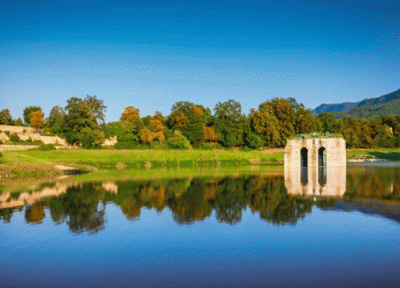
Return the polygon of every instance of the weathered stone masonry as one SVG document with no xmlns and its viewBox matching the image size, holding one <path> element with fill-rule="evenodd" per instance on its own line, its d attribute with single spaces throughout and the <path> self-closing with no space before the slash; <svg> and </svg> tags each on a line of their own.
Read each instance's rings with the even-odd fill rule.
<svg viewBox="0 0 400 288">
<path fill-rule="evenodd" d="M 288 193 L 293 194 L 298 194 L 312 196 L 335 196 L 339 197 L 344 194 L 346 187 L 346 148 L 344 139 L 338 137 L 336 138 L 319 138 L 309 139 L 289 140 L 285 148 L 285 182 Z M 326 153 L 326 159 L 322 156 Z"/>
</svg>

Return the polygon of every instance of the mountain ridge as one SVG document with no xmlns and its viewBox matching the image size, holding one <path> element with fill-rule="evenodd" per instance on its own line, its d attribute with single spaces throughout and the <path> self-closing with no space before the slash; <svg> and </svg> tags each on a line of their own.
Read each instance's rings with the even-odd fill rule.
<svg viewBox="0 0 400 288">
<path fill-rule="evenodd" d="M 384 111 L 389 106 L 395 105 L 397 107 L 400 103 L 394 100 L 400 99 L 400 89 L 395 91 L 376 98 L 367 98 L 363 100 L 356 102 L 347 102 L 331 104 L 322 104 L 312 110 L 313 115 L 317 115 L 323 112 L 331 112 L 335 114 L 335 117 L 338 116 L 337 118 L 343 118 L 347 116 L 352 116 L 352 114 L 360 116 L 359 113 L 364 114 L 368 112 L 381 110 L 379 115 L 385 114 Z M 398 109 L 393 109 L 393 107 L 389 107 L 391 112 Z M 400 106 L 399 106 L 398 112 L 400 116 Z M 384 103 L 388 105 L 378 106 Z M 368 105 L 370 108 L 365 109 Z M 361 117 L 354 116 L 353 117 L 359 118 Z M 363 107 L 365 108 L 363 109 L 359 109 Z M 343 113 L 347 111 L 349 113 Z M 377 107 L 373 107 L 377 105 Z M 372 118 L 368 117 L 366 118 Z M 367 115 L 368 116 L 372 115 Z"/>
</svg>

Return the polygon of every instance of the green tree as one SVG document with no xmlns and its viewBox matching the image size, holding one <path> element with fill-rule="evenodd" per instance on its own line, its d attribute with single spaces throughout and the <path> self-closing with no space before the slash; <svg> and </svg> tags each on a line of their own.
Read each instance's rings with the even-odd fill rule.
<svg viewBox="0 0 400 288">
<path fill-rule="evenodd" d="M 62 127 L 66 140 L 70 144 L 80 144 L 80 138 L 79 134 L 83 131 L 83 129 L 87 127 L 94 131 L 98 126 L 97 122 L 87 102 L 79 98 L 73 97 L 67 100 L 67 106 L 65 107 L 66 115 L 64 116 L 63 127 Z"/>
<path fill-rule="evenodd" d="M 82 129 L 82 130 L 79 134 L 79 141 L 82 145 L 82 147 L 88 149 L 101 147 L 101 144 L 103 144 L 105 140 L 104 132 L 99 130 L 93 130 L 88 127 L 86 127 Z"/>
<path fill-rule="evenodd" d="M 274 98 L 259 105 L 259 110 L 266 110 L 270 112 L 275 116 L 278 121 L 278 129 L 280 136 L 280 141 L 278 146 L 285 146 L 287 138 L 294 134 L 295 130 L 294 125 L 295 117 L 295 113 L 293 108 L 289 101 L 283 98 Z"/>
<path fill-rule="evenodd" d="M 105 114 L 107 106 L 104 105 L 103 101 L 95 97 L 97 96 L 90 96 L 88 94 L 84 100 L 87 104 L 91 112 L 93 117 L 96 121 L 98 124 L 100 120 L 103 124 L 105 120 Z"/>
<path fill-rule="evenodd" d="M 255 148 L 254 146 L 256 142 L 253 141 L 258 139 L 250 135 L 253 134 L 258 135 L 262 142 L 263 143 L 259 147 L 264 145 L 272 147 L 276 146 L 280 144 L 280 136 L 279 132 L 278 127 L 279 126 L 278 121 L 274 115 L 268 110 L 259 110 L 251 109 L 249 116 L 250 126 L 252 132 L 246 137 L 247 141 L 251 140 L 255 143 L 249 143 L 250 147 Z"/>
<path fill-rule="evenodd" d="M 14 123 L 12 118 L 8 109 L 3 109 L 5 110 L 0 111 L 0 124 L 3 125 L 13 125 Z"/>
<path fill-rule="evenodd" d="M 14 125 L 17 126 L 24 126 L 23 120 L 20 118 L 16 119 L 18 120 L 14 120 Z"/>
<path fill-rule="evenodd" d="M 181 101 L 174 104 L 171 110 L 171 114 L 168 116 L 166 123 L 168 128 L 181 131 L 184 136 L 192 143 L 200 143 L 205 142 L 206 136 L 204 131 L 204 127 L 211 122 L 211 114 L 209 109 L 204 107 L 201 105 L 197 105 L 193 103 L 185 101 Z"/>
<path fill-rule="evenodd" d="M 40 110 L 42 109 L 38 106 L 28 106 L 30 107 L 26 107 L 23 112 L 23 116 L 24 120 L 27 125 L 30 125 L 30 119 L 29 117 L 30 113 Z"/>
<path fill-rule="evenodd" d="M 346 146 L 349 147 L 360 147 L 361 141 L 361 125 L 360 120 L 349 117 L 348 117 L 341 119 L 339 123 L 340 131 L 344 138 L 346 142 Z"/>
<path fill-rule="evenodd" d="M 46 122 L 47 129 L 48 127 L 52 133 L 57 134 L 61 133 L 62 129 L 62 127 L 65 115 L 65 112 L 63 108 L 59 106 L 55 106 L 51 109 L 50 114 Z"/>
<path fill-rule="evenodd" d="M 334 113 L 323 112 L 319 114 L 318 114 L 316 118 L 317 118 L 321 125 L 322 132 L 327 133 L 337 133 L 340 131 L 339 126 L 339 125 L 333 114 Z"/>
<path fill-rule="evenodd" d="M 222 142 L 224 146 L 229 147 L 236 146 L 244 144 L 244 136 L 248 123 L 245 115 L 242 114 L 241 106 L 240 103 L 235 101 L 231 99 L 231 100 L 222 103 L 220 102 L 215 106 L 214 111 L 214 126 L 216 131 L 221 137 Z"/>
</svg>

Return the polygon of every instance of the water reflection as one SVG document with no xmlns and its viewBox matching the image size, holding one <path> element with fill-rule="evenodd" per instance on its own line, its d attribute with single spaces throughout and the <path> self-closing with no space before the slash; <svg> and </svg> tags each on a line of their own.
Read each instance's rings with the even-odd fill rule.
<svg viewBox="0 0 400 288">
<path fill-rule="evenodd" d="M 31 190 L 18 193 L 0 193 L 0 218 L 6 223 L 12 221 L 13 212 L 23 211 L 26 223 L 41 224 L 46 217 L 50 217 L 56 225 L 66 224 L 72 233 L 96 233 L 106 226 L 106 206 L 110 203 L 117 205 L 128 221 L 136 221 L 140 219 L 142 209 L 154 209 L 160 212 L 166 209 L 170 210 L 174 221 L 180 225 L 186 225 L 205 220 L 213 215 L 219 222 L 234 225 L 240 222 L 244 211 L 249 209 L 263 220 L 278 225 L 294 225 L 312 211 L 314 204 L 325 210 L 357 211 L 386 217 L 400 222 L 400 206 L 396 204 L 400 199 L 400 169 L 379 167 L 349 167 L 346 181 L 346 167 L 321 167 L 321 169 L 307 170 L 307 183 L 303 183 L 301 169 L 285 169 L 285 173 L 270 173 L 251 175 L 240 175 L 221 177 L 194 177 L 148 180 L 134 180 L 76 183 L 58 183 L 46 184 Z M 379 201 L 380 205 L 356 201 L 366 199 Z M 382 201 L 391 201 L 392 206 L 388 210 Z"/>
<path fill-rule="evenodd" d="M 288 194 L 318 197 L 342 197 L 346 191 L 346 167 L 335 167 L 329 166 L 309 167 L 293 168 L 285 166 L 285 182 Z"/>
</svg>

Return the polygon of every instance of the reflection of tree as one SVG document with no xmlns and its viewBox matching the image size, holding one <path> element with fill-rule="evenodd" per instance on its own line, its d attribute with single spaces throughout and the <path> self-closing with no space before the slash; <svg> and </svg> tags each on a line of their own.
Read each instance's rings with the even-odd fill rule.
<svg viewBox="0 0 400 288">
<path fill-rule="evenodd" d="M 216 212 L 216 217 L 219 222 L 227 223 L 231 225 L 234 225 L 240 222 L 242 215 L 242 210 L 246 208 L 247 204 L 246 198 L 246 194 L 244 188 L 244 178 L 242 177 L 235 178 L 231 177 L 226 177 L 218 182 L 218 191 L 215 197 L 214 201 L 215 201 L 214 205 Z"/>
<path fill-rule="evenodd" d="M 347 173 L 347 187 L 345 197 L 351 199 L 355 198 L 362 199 L 393 200 L 400 201 L 400 177 L 399 170 L 388 167 L 351 167 Z"/>
<path fill-rule="evenodd" d="M 100 209 L 98 208 L 100 200 L 104 197 L 101 187 L 98 183 L 88 183 L 78 186 L 69 187 L 66 193 L 56 198 L 52 198 L 51 207 L 51 211 L 52 219 L 60 223 L 64 221 L 64 219 L 68 218 L 67 223 L 71 231 L 78 234 L 87 231 L 90 233 L 96 233 L 104 228 L 105 219 L 104 218 L 104 206 Z"/>
<path fill-rule="evenodd" d="M 41 202 L 37 202 L 29 206 L 25 209 L 25 218 L 26 222 L 30 223 L 41 222 L 44 218 L 45 217 L 44 208 Z"/>
<path fill-rule="evenodd" d="M 199 220 L 203 220 L 207 217 L 211 215 L 211 207 L 209 203 L 205 200 L 205 187 L 204 183 L 199 179 L 195 179 L 185 193 L 179 197 L 172 198 L 169 202 L 169 206 L 173 213 L 174 220 L 179 224 L 190 224 L 194 222 Z"/>
<path fill-rule="evenodd" d="M 4 209 L 0 209 L 0 219 L 4 221 L 6 223 L 10 223 L 13 212 L 13 209 L 11 208 L 6 208 Z"/>
</svg>

